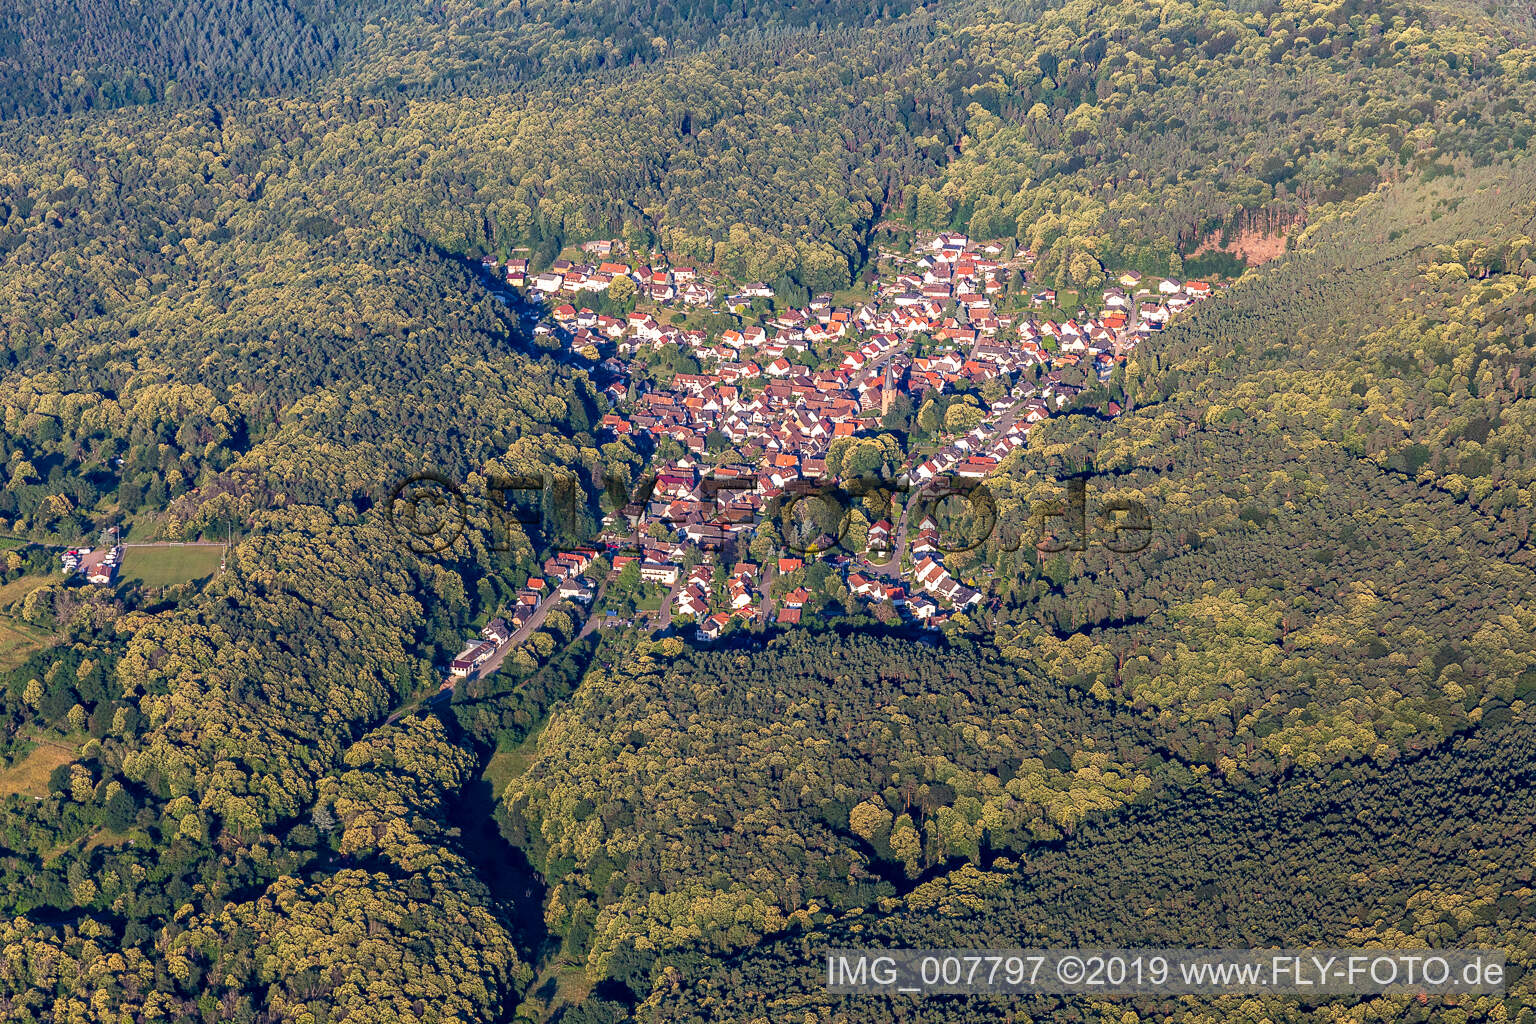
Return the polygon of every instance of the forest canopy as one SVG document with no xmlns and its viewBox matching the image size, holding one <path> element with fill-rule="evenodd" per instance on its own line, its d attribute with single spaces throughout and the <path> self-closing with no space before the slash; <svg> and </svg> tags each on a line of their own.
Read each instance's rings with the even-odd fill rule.
<svg viewBox="0 0 1536 1024">
<path fill-rule="evenodd" d="M 1450 1008 L 1409 1003 L 934 1003 L 936 1019 L 1337 1020 L 1379 1015 L 1527 1024 L 1533 1012 L 1529 741 L 1536 684 L 1532 373 L 1536 371 L 1536 25 L 1518 5 L 1433 2 L 895 2 L 224 0 L 59 5 L 0 0 L 0 917 L 0 1012 L 16 1021 L 611 1021 L 899 1019 L 911 1006 L 836 1003 L 814 985 L 808 957 L 827 944 L 1489 944 L 1509 951 L 1510 991 Z M 479 262 L 527 259 L 536 272 L 597 239 L 806 298 L 867 283 L 881 250 L 956 230 L 1028 261 L 1029 283 L 1090 296 L 1121 272 L 1182 278 L 1186 267 L 1223 267 L 1222 293 L 1142 346 L 989 475 L 1001 529 L 948 564 L 989 600 L 923 634 L 866 615 L 844 588 L 798 629 L 750 631 L 719 647 L 588 622 L 577 602 L 556 602 L 494 677 L 445 694 L 444 666 L 527 588 L 568 539 L 483 504 L 442 550 L 413 549 L 387 514 L 393 485 L 428 470 L 475 491 L 512 474 L 635 482 L 646 453 L 598 430 L 610 402 L 596 366 L 563 352 Z M 1156 529 L 1145 550 L 1044 552 L 1008 541 L 1074 477 L 1150 509 Z M 114 529 L 213 552 L 181 581 L 92 588 L 58 574 L 62 550 L 116 542 Z M 970 394 L 911 404 L 828 456 L 852 472 L 896 462 L 898 432 L 973 427 L 982 413 Z M 601 581 L 641 603 L 638 568 Z"/>
</svg>

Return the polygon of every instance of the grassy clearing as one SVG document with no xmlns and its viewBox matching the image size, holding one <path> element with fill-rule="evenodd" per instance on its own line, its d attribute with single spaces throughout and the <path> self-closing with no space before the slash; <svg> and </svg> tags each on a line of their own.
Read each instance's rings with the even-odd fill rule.
<svg viewBox="0 0 1536 1024">
<path fill-rule="evenodd" d="M 141 832 L 134 830 L 118 833 L 104 827 L 89 836 L 81 847 L 81 853 L 88 853 L 94 849 L 106 847 L 111 848 L 120 847 L 132 841 L 137 841 L 145 838 Z"/>
<path fill-rule="evenodd" d="M 53 641 L 54 633 L 26 623 L 14 615 L 27 595 L 49 583 L 51 577 L 44 575 L 22 577 L 0 587 L 0 673 L 7 672 L 21 665 L 34 653 L 47 647 Z"/>
<path fill-rule="evenodd" d="M 53 634 L 27 624 L 0 616 L 0 672 L 7 672 L 21 665 L 35 652 L 48 646 Z"/>
<path fill-rule="evenodd" d="M 49 582 L 50 578 L 44 574 L 34 576 L 24 576 L 9 583 L 0 586 L 0 612 L 5 612 L 13 606 L 19 604 L 25 596 Z"/>
<path fill-rule="evenodd" d="M 642 584 L 637 595 L 636 605 L 639 610 L 647 612 L 655 612 L 661 609 L 669 590 L 656 585 Z"/>
<path fill-rule="evenodd" d="M 580 966 L 572 966 L 560 970 L 556 975 L 558 988 L 556 1005 L 572 1005 L 582 1002 L 590 995 L 593 985 L 587 976 L 584 968 Z"/>
<path fill-rule="evenodd" d="M 537 1020 L 550 1021 L 564 1008 L 580 1004 L 590 995 L 593 986 L 586 976 L 584 968 L 562 957 L 547 966 L 540 974 L 530 992 L 525 1005 L 525 1012 L 530 1011 L 537 1015 Z"/>
<path fill-rule="evenodd" d="M 24 539 L 0 535 L 0 551 L 18 549 L 26 545 L 29 542 Z"/>
<path fill-rule="evenodd" d="M 74 757 L 74 752 L 62 746 L 49 743 L 39 743 L 20 761 L 8 768 L 0 769 L 0 800 L 16 794 L 38 797 L 47 795 L 50 775 L 55 769 L 72 761 Z"/>
<path fill-rule="evenodd" d="M 483 775 L 491 786 L 493 795 L 499 800 L 508 783 L 525 773 L 536 755 L 538 737 L 543 728 L 542 722 L 518 744 L 500 744 L 489 761 Z"/>
<path fill-rule="evenodd" d="M 854 286 L 836 291 L 830 294 L 833 308 L 848 307 L 854 307 L 869 300 L 870 296 L 870 288 L 861 283 Z"/>
<path fill-rule="evenodd" d="M 146 586 L 159 587 L 180 584 L 208 577 L 217 572 L 224 551 L 221 546 L 169 546 L 165 547 L 130 547 L 126 549 L 122 569 L 122 579 L 135 580 Z"/>
</svg>

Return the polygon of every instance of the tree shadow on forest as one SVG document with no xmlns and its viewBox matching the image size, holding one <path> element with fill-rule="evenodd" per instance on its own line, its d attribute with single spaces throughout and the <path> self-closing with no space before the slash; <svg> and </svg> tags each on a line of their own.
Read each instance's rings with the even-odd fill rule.
<svg viewBox="0 0 1536 1024">
<path fill-rule="evenodd" d="M 544 922 L 543 909 L 547 888 L 521 850 L 507 841 L 498 827 L 495 814 L 498 802 L 489 779 L 477 778 L 453 797 L 449 806 L 449 822 L 461 831 L 464 852 L 474 867 L 478 878 L 487 886 L 524 962 L 535 966 L 559 941 L 551 935 Z"/>
</svg>

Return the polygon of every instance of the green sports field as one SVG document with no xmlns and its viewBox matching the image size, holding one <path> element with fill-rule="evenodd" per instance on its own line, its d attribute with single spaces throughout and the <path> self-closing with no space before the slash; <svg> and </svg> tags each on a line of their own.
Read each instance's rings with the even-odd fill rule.
<svg viewBox="0 0 1536 1024">
<path fill-rule="evenodd" d="M 205 578 L 218 572 L 223 550 L 220 546 L 167 546 L 163 547 L 130 547 L 125 551 L 121 577 L 125 581 L 133 580 L 150 587 L 168 586 Z"/>
</svg>

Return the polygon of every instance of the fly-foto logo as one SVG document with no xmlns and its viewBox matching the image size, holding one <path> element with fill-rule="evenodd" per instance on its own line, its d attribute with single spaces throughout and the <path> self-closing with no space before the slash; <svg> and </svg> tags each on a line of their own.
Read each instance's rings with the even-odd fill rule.
<svg viewBox="0 0 1536 1024">
<path fill-rule="evenodd" d="M 424 469 L 398 481 L 382 503 L 386 523 L 415 555 L 447 553 L 476 524 L 489 532 L 489 547 L 495 551 L 510 551 L 513 539 L 511 524 L 541 529 L 548 536 L 559 536 L 580 523 L 587 499 L 584 489 L 575 475 L 488 474 L 473 491 L 445 474 Z"/>
<path fill-rule="evenodd" d="M 765 501 L 744 500 L 747 495 L 765 496 L 756 477 L 705 477 L 688 483 L 685 493 L 658 494 L 659 474 L 649 473 L 632 486 L 598 472 L 596 482 L 612 521 L 630 525 L 632 547 L 641 547 L 643 528 L 656 523 L 703 548 L 720 547 L 725 538 L 769 524 L 783 553 L 806 556 L 837 552 L 856 557 L 887 553 L 900 536 L 873 541 L 867 529 L 854 531 L 855 514 L 898 522 L 897 534 L 920 533 L 931 547 L 945 555 L 974 550 L 994 539 L 997 550 L 1011 553 L 1029 545 L 1042 554 L 1084 551 L 1095 544 L 1117 554 L 1131 554 L 1147 548 L 1153 533 L 1153 519 L 1142 502 L 1111 496 L 1090 505 L 1087 479 L 1079 475 L 1065 481 L 1063 498 L 1036 504 L 1006 521 L 990 488 L 983 481 L 943 476 L 921 483 L 872 476 L 836 481 L 794 480 L 766 495 Z M 593 543 L 603 515 L 594 512 L 595 499 L 574 473 L 486 475 L 473 490 L 436 471 L 421 471 L 396 483 L 383 503 L 387 522 L 414 554 L 446 553 L 472 528 L 488 531 L 491 550 L 511 550 L 514 523 L 557 547 Z"/>
</svg>

